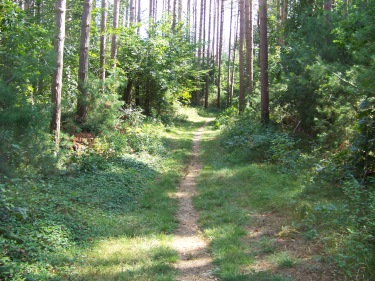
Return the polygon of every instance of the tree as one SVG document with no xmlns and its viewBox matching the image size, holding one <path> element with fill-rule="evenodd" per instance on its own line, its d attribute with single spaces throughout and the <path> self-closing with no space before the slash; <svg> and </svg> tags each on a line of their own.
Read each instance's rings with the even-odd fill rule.
<svg viewBox="0 0 375 281">
<path fill-rule="evenodd" d="M 226 106 L 228 107 L 230 103 L 230 66 L 231 60 L 232 42 L 232 36 L 233 18 L 233 6 L 234 2 L 235 1 L 231 0 L 231 6 L 230 21 L 229 40 L 228 52 L 227 67 L 227 102 Z"/>
<path fill-rule="evenodd" d="M 113 69 L 116 65 L 117 49 L 117 44 L 118 38 L 117 33 L 119 18 L 119 0 L 114 0 L 114 4 L 113 21 L 113 31 L 111 49 L 111 55 Z"/>
<path fill-rule="evenodd" d="M 267 30 L 267 0 L 260 0 L 259 12 L 260 18 L 260 68 L 261 90 L 261 119 L 263 123 L 268 123 L 269 119 L 269 106 L 268 83 L 268 53 Z"/>
<path fill-rule="evenodd" d="M 76 119 L 80 124 L 84 123 L 86 118 L 87 112 L 87 103 L 88 91 L 87 86 L 88 68 L 90 29 L 91 18 L 92 8 L 92 0 L 84 0 L 83 5 L 82 17 L 81 24 L 81 33 L 80 50 L 79 59 L 78 82 L 78 90 L 80 94 L 78 98 L 77 104 L 77 108 Z"/>
<path fill-rule="evenodd" d="M 100 78 L 103 84 L 102 89 L 103 93 L 104 93 L 105 71 L 106 73 L 105 66 L 105 59 L 106 39 L 106 29 L 107 13 L 107 9 L 106 0 L 102 0 L 101 10 L 101 27 L 100 46 Z"/>
<path fill-rule="evenodd" d="M 222 0 L 221 3 L 220 22 L 220 27 L 218 49 L 218 55 L 217 53 L 218 59 L 218 74 L 217 85 L 218 89 L 217 98 L 217 106 L 219 109 L 221 105 L 220 101 L 221 97 L 221 72 L 222 66 L 221 68 L 222 57 L 223 37 L 224 14 L 224 1 L 226 0 Z"/>
<path fill-rule="evenodd" d="M 244 1 L 246 0 L 240 0 L 239 5 L 239 16 L 240 20 L 239 25 L 239 75 L 239 110 L 240 112 L 244 110 L 246 105 L 245 102 L 245 85 L 244 64 L 245 61 L 244 56 L 244 50 L 245 28 L 245 16 Z"/>
<path fill-rule="evenodd" d="M 247 68 L 248 90 L 249 95 L 251 96 L 253 89 L 253 14 L 252 10 L 253 8 L 253 4 L 252 0 L 245 0 L 245 13 L 246 35 L 246 49 L 247 53 L 246 54 Z"/>
<path fill-rule="evenodd" d="M 65 36 L 65 26 L 66 4 L 66 0 L 57 0 L 55 4 L 55 19 L 57 34 L 55 39 L 54 48 L 57 54 L 56 61 L 56 68 L 53 74 L 51 90 L 52 101 L 54 105 L 54 109 L 52 118 L 51 123 L 51 130 L 54 135 L 55 147 L 56 152 L 59 148 L 60 131 L 61 117 L 61 97 L 62 85 L 63 63 L 64 46 Z"/>
<path fill-rule="evenodd" d="M 211 33 L 211 23 L 212 17 L 211 13 L 212 3 L 213 0 L 210 0 L 209 5 L 209 15 L 208 32 L 207 47 L 206 66 L 208 70 L 210 66 L 210 51 L 211 45 L 210 47 Z M 209 88 L 209 73 L 206 73 L 205 94 L 204 106 L 207 110 L 208 106 Z"/>
</svg>

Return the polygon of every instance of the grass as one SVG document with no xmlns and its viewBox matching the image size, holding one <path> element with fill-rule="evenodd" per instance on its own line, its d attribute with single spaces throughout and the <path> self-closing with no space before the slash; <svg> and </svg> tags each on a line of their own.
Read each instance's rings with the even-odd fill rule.
<svg viewBox="0 0 375 281">
<path fill-rule="evenodd" d="M 0 280 L 167 280 L 174 280 L 176 272 L 172 265 L 178 260 L 177 254 L 170 246 L 171 235 L 177 226 L 175 215 L 177 207 L 176 200 L 171 197 L 184 171 L 191 149 L 193 132 L 202 125 L 205 119 L 198 116 L 195 111 L 183 111 L 185 118 L 161 133 L 166 153 L 143 153 L 123 155 L 113 157 L 87 156 L 84 161 L 59 175 L 55 175 L 45 178 L 12 179 L 7 181 L 7 204 L 16 206 L 14 215 L 9 215 L 0 226 Z M 20 210 L 27 213 L 27 217 L 23 217 Z"/>
<path fill-rule="evenodd" d="M 294 280 L 279 269 L 288 269 L 295 266 L 297 261 L 293 257 L 280 256 L 282 251 L 277 242 L 277 235 L 282 229 L 282 222 L 288 223 L 284 219 L 278 221 L 277 213 L 283 213 L 284 217 L 292 213 L 291 199 L 302 190 L 301 189 L 295 176 L 284 175 L 277 172 L 273 166 L 259 163 L 233 162 L 230 154 L 221 144 L 220 131 L 210 128 L 202 138 L 202 152 L 201 159 L 204 167 L 198 180 L 199 195 L 194 200 L 194 204 L 201 214 L 200 219 L 205 235 L 211 242 L 211 246 L 214 262 L 217 267 L 216 274 L 221 280 Z M 272 224 L 274 228 L 270 234 L 268 227 Z M 273 223 L 270 218 L 274 219 L 278 223 Z"/>
</svg>

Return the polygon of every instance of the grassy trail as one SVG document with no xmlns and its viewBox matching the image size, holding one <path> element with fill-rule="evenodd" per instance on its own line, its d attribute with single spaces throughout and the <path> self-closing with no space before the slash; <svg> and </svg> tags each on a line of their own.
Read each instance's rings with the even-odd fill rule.
<svg viewBox="0 0 375 281">
<path fill-rule="evenodd" d="M 205 236 L 210 240 L 213 262 L 217 266 L 216 275 L 222 280 L 284 281 L 289 280 L 341 280 L 334 276 L 322 257 L 322 245 L 304 238 L 302 234 L 298 232 L 292 221 L 292 213 L 290 202 L 295 194 L 299 192 L 301 188 L 294 175 L 279 174 L 276 169 L 270 165 L 255 163 L 239 163 L 231 159 L 230 152 L 224 148 L 220 139 L 220 131 L 208 128 L 202 140 L 201 148 L 202 152 L 201 159 L 203 169 L 197 181 L 198 190 L 200 194 L 193 201 L 196 208 L 200 213 L 200 220 Z"/>
<path fill-rule="evenodd" d="M 197 115 L 188 122 L 182 122 L 173 127 L 167 129 L 164 136 L 167 147 L 167 152 L 165 158 L 157 160 L 157 176 L 146 183 L 145 193 L 136 204 L 132 210 L 118 217 L 119 222 L 125 220 L 122 224 L 108 225 L 108 236 L 104 239 L 96 239 L 92 246 L 81 251 L 81 255 L 85 257 L 77 266 L 77 280 L 140 280 L 159 281 L 176 280 L 177 272 L 173 265 L 178 261 L 178 253 L 172 247 L 173 234 L 178 225 L 178 221 L 175 216 L 178 206 L 177 198 L 174 194 L 181 178 L 185 173 L 192 147 L 193 134 L 206 120 Z M 110 235 L 115 228 L 117 235 Z"/>
<path fill-rule="evenodd" d="M 44 281 L 50 280 L 163 281 L 186 280 L 183 276 L 205 276 L 200 279 L 190 280 L 275 280 L 339 280 L 327 273 L 321 256 L 316 255 L 321 246 L 303 240 L 290 221 L 287 202 L 300 188 L 293 177 L 279 174 L 270 166 L 255 163 L 235 164 L 221 143 L 220 132 L 209 126 L 199 135 L 200 145 L 193 150 L 194 134 L 208 119 L 189 112 L 189 119 L 167 128 L 162 133 L 166 149 L 166 153 L 156 154 L 141 153 L 106 158 L 95 155 L 88 155 L 72 170 L 43 179 L 14 180 L 9 183 L 9 193 L 20 195 L 14 198 L 15 206 L 28 206 L 26 218 L 18 218 L 11 221 L 9 231 L 13 236 L 3 238 L 2 252 L 10 255 L 12 259 L 2 258 L 0 262 L 0 280 L 6 280 L 37 280 Z M 199 160 L 199 166 L 190 165 L 190 169 L 199 167 L 200 175 L 194 178 L 198 192 L 192 192 L 193 205 L 199 212 L 198 226 L 195 220 L 192 226 L 197 237 L 203 232 L 210 246 L 205 244 L 200 266 L 196 263 L 193 275 L 181 260 L 191 258 L 181 254 L 175 244 L 181 218 L 178 214 L 179 200 L 177 189 L 183 177 L 189 174 L 189 167 L 192 152 Z M 186 252 L 202 248 L 199 241 Z M 181 268 L 185 270 L 187 275 L 181 275 Z M 180 235 L 183 240 L 190 235 Z M 211 253 L 208 262 L 207 252 Z"/>
</svg>

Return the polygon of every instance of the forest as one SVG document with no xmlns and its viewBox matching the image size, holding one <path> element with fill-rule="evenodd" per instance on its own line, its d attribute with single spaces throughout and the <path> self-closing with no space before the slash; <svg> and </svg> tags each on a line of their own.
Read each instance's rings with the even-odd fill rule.
<svg viewBox="0 0 375 281">
<path fill-rule="evenodd" d="M 0 0 L 0 280 L 147 280 L 151 281 L 230 280 L 278 281 L 307 280 L 375 280 L 375 0 L 68 0 Z"/>
</svg>

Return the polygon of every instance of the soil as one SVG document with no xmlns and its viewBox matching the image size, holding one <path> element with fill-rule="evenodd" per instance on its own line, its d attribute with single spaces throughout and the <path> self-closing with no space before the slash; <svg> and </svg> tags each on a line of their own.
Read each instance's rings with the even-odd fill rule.
<svg viewBox="0 0 375 281">
<path fill-rule="evenodd" d="M 201 233 L 198 221 L 199 214 L 194 208 L 192 202 L 192 198 L 197 195 L 196 184 L 196 178 L 199 174 L 202 168 L 198 158 L 200 147 L 200 141 L 206 124 L 194 133 L 193 142 L 193 147 L 190 162 L 187 168 L 187 173 L 182 179 L 175 196 L 179 201 L 179 208 L 177 213 L 177 217 L 180 223 L 178 228 L 175 233 L 172 243 L 174 249 L 178 252 L 180 259 L 174 266 L 179 271 L 178 281 L 206 281 L 219 280 L 212 275 L 214 269 L 209 251 L 209 246 L 208 242 Z"/>
</svg>

